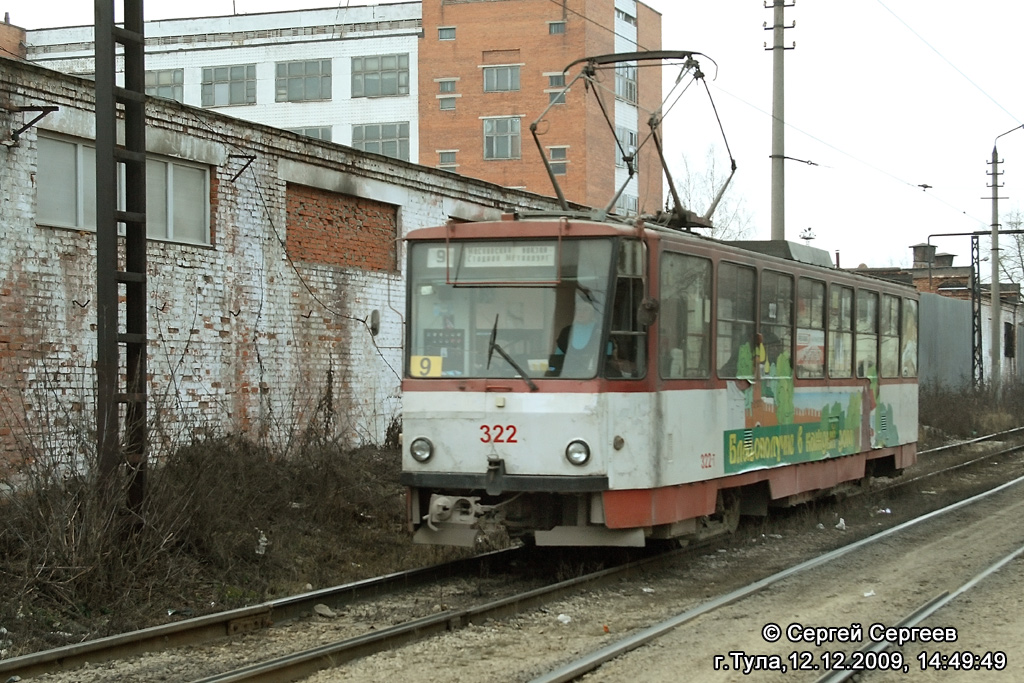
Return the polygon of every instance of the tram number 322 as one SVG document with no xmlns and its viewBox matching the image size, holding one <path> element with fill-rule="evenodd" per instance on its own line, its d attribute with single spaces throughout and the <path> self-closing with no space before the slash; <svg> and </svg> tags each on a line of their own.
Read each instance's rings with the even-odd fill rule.
<svg viewBox="0 0 1024 683">
<path fill-rule="evenodd" d="M 483 443 L 517 443 L 516 434 L 517 436 L 517 428 L 513 425 L 481 425 L 480 430 L 482 434 L 479 440 Z"/>
</svg>

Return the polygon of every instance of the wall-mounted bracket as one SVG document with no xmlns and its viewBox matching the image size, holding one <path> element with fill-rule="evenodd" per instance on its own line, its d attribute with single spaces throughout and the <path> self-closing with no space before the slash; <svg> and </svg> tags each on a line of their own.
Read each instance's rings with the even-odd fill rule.
<svg viewBox="0 0 1024 683">
<path fill-rule="evenodd" d="M 50 113 L 57 111 L 60 107 L 53 105 L 46 106 L 20 106 L 12 108 L 16 111 L 23 112 L 39 112 L 37 116 L 30 121 L 11 133 L 11 139 L 14 143 L 18 142 L 20 135 L 33 126 L 44 117 Z"/>
<path fill-rule="evenodd" d="M 239 154 L 229 154 L 228 159 L 246 159 L 247 161 L 237 173 L 232 177 L 230 182 L 235 182 L 240 176 L 257 158 L 255 155 Z"/>
</svg>

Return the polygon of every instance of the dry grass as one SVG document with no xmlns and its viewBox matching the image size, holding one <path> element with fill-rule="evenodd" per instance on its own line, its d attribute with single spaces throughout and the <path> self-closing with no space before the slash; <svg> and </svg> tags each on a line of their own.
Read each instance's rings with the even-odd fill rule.
<svg viewBox="0 0 1024 683">
<path fill-rule="evenodd" d="M 150 473 L 145 506 L 135 513 L 115 503 L 126 500 L 122 487 L 105 497 L 89 476 L 49 471 L 36 460 L 22 469 L 18 492 L 0 492 L 0 625 L 9 630 L 6 657 L 164 622 L 170 618 L 225 609 L 303 591 L 309 586 L 318 588 L 448 559 L 452 551 L 412 546 L 404 524 L 405 498 L 397 479 L 401 461 L 397 448 L 347 451 L 328 444 L 310 445 L 287 459 L 238 437 L 201 440 L 175 452 Z"/>
<path fill-rule="evenodd" d="M 919 396 L 919 421 L 922 426 L 919 448 L 928 448 L 939 445 L 950 439 L 968 439 L 979 435 L 997 432 L 1021 426 L 1020 416 L 1024 413 L 1024 386 L 1016 384 L 1005 387 L 998 395 L 989 389 L 964 388 L 960 389 L 921 389 Z"/>
</svg>

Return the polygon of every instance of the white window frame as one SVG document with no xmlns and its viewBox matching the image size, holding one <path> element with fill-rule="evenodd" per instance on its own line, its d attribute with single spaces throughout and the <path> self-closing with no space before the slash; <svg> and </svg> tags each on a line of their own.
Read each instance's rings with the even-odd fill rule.
<svg viewBox="0 0 1024 683">
<path fill-rule="evenodd" d="M 549 159 L 549 164 L 554 175 L 562 176 L 567 175 L 568 163 L 569 163 L 568 154 L 569 147 L 566 144 L 561 146 L 554 146 L 548 147 Z"/>
<path fill-rule="evenodd" d="M 443 41 L 454 41 L 456 38 L 456 26 L 444 26 L 442 27 L 438 27 L 438 40 Z"/>
<path fill-rule="evenodd" d="M 332 59 L 294 60 L 275 63 L 275 102 L 289 102 L 332 101 Z M 319 80 L 319 97 L 309 97 L 306 92 L 306 84 L 312 77 Z M 298 80 L 302 82 L 303 95 L 293 100 L 290 96 L 289 82 Z M 297 64 L 303 65 L 303 74 L 291 74 L 292 66 Z M 311 74 L 307 73 L 310 65 L 316 65 L 317 71 Z M 286 72 L 284 75 L 279 74 L 283 67 Z"/>
<path fill-rule="evenodd" d="M 202 106 L 206 108 L 219 107 L 252 105 L 257 103 L 257 88 L 256 63 L 248 64 L 222 65 L 203 67 L 201 75 L 201 98 Z M 233 83 L 242 83 L 245 91 L 244 101 L 232 101 L 230 90 Z M 227 102 L 217 102 L 217 84 L 228 84 L 228 95 Z M 245 69 L 245 76 L 240 79 L 233 78 L 230 70 L 238 68 Z M 216 73 L 218 69 L 227 69 L 228 76 L 226 80 L 218 80 Z M 207 99 L 208 85 L 211 98 Z M 209 71 L 210 80 L 206 80 Z"/>
<path fill-rule="evenodd" d="M 167 212 L 164 218 L 168 231 L 162 235 L 153 235 L 149 231 L 153 225 L 147 221 L 147 239 L 209 246 L 211 242 L 210 233 L 210 169 L 207 165 L 170 157 L 148 154 L 146 163 L 161 163 L 166 165 L 165 203 Z M 75 146 L 75 190 L 76 216 L 74 222 L 63 222 L 58 220 L 38 221 L 38 205 L 45 201 L 45 177 L 38 177 L 46 173 L 46 169 L 37 167 L 37 188 L 42 184 L 44 193 L 37 193 L 37 224 L 57 228 L 67 228 L 82 231 L 95 232 L 95 214 L 90 225 L 85 214 L 85 189 L 90 178 L 95 179 L 95 165 L 84 163 L 87 148 L 95 150 L 95 141 L 80 139 L 48 132 L 40 133 L 39 138 Z M 199 241 L 178 238 L 173 234 L 174 218 L 174 170 L 177 166 L 198 170 L 203 173 L 202 203 L 203 211 L 203 238 Z M 118 208 L 123 210 L 125 205 L 125 190 L 124 165 L 118 164 Z M 147 201 L 147 208 L 151 211 L 155 203 Z M 93 179 L 92 187 L 96 187 Z"/>
<path fill-rule="evenodd" d="M 450 172 L 456 172 L 459 165 L 457 161 L 457 154 L 459 150 L 455 149 L 450 150 L 436 150 L 438 157 L 438 168 Z M 446 155 L 450 155 L 450 157 L 446 157 Z"/>
<path fill-rule="evenodd" d="M 361 98 L 398 97 L 408 96 L 410 92 L 411 72 L 411 65 L 408 53 L 392 53 L 388 54 L 353 56 L 350 63 L 351 73 L 351 95 L 352 99 Z M 383 77 L 385 73 L 395 73 L 396 93 L 385 93 L 382 86 L 379 94 L 366 94 L 365 79 L 366 74 L 375 74 L 379 76 L 381 87 L 383 83 Z M 393 69 L 383 67 L 383 61 L 390 57 L 395 57 L 397 66 Z M 378 59 L 379 69 L 366 69 L 365 65 L 367 59 Z M 402 66 L 403 59 L 406 64 Z M 355 68 L 358 63 L 360 68 Z"/>
<path fill-rule="evenodd" d="M 549 21 L 548 24 L 549 31 L 549 35 L 565 35 L 567 28 L 566 21 Z"/>
<path fill-rule="evenodd" d="M 616 97 L 631 104 L 637 104 L 638 100 L 638 83 L 637 79 L 638 75 L 637 71 L 638 67 L 635 63 L 625 63 L 617 65 L 615 70 L 616 86 Z"/>
<path fill-rule="evenodd" d="M 500 65 L 485 65 L 481 67 L 483 72 L 483 91 L 486 93 L 509 92 L 516 92 L 520 90 L 521 74 L 521 68 L 524 64 L 504 64 Z M 503 88 L 498 87 L 499 71 L 507 70 L 508 88 Z M 491 80 L 491 87 L 488 86 Z"/>
<path fill-rule="evenodd" d="M 488 161 L 498 161 L 517 160 L 521 159 L 521 116 L 502 116 L 500 117 L 481 117 L 483 124 L 483 145 L 484 159 Z M 508 138 L 509 155 L 505 156 L 495 154 L 496 142 L 499 138 Z M 495 132 L 488 133 L 488 124 L 495 124 L 499 122 L 507 122 L 511 124 L 508 132 L 499 133 Z M 488 138 L 491 138 L 490 155 L 488 153 Z"/>
<path fill-rule="evenodd" d="M 288 131 L 299 135 L 329 142 L 332 141 L 332 136 L 333 126 L 312 126 L 310 127 L 287 128 Z"/>
<path fill-rule="evenodd" d="M 366 152 L 365 128 L 369 126 L 376 126 L 381 128 L 381 136 L 369 141 L 380 143 L 380 151 L 369 150 L 369 153 L 374 153 L 404 161 L 409 161 L 411 145 L 411 129 L 409 121 L 390 121 L 379 123 L 354 124 L 352 128 L 352 147 Z M 388 155 L 383 151 L 384 143 L 393 141 L 397 146 L 398 155 Z M 383 126 L 395 125 L 397 128 L 395 137 L 383 137 Z M 356 137 L 357 129 L 363 129 L 363 139 L 357 142 Z M 402 126 L 405 126 L 405 137 L 402 136 Z M 403 154 L 403 140 L 404 142 L 404 157 Z"/>
<path fill-rule="evenodd" d="M 184 102 L 183 90 L 184 80 L 184 68 L 173 68 L 167 69 L 146 70 L 145 75 L 146 85 L 145 90 L 146 94 L 151 96 L 162 97 L 180 102 Z M 170 83 L 165 83 L 161 82 L 162 77 L 170 75 Z M 171 94 L 169 96 L 159 91 L 169 89 Z M 153 83 L 149 84 L 152 79 Z"/>
</svg>

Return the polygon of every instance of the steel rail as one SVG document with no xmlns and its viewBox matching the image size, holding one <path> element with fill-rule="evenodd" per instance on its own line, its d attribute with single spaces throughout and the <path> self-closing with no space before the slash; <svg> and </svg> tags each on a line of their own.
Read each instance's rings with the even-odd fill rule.
<svg viewBox="0 0 1024 683">
<path fill-rule="evenodd" d="M 356 659 L 421 640 L 430 636 L 454 630 L 488 619 L 500 619 L 514 615 L 576 592 L 583 586 L 590 587 L 619 579 L 633 571 L 663 562 L 693 548 L 689 546 L 620 565 L 473 607 L 448 611 L 396 625 L 382 630 L 338 641 L 197 680 L 193 683 L 237 683 L 241 681 L 271 683 L 297 680 L 324 669 L 334 667 Z"/>
<path fill-rule="evenodd" d="M 673 630 L 679 626 L 702 615 L 758 592 L 771 585 L 805 571 L 831 562 L 853 551 L 924 522 L 977 502 L 1011 487 L 1024 483 L 1024 475 L 987 491 L 931 512 L 794 566 L 712 600 L 598 650 L 535 679 L 530 683 L 563 683 L 574 680 L 594 670 L 607 661 L 638 648 Z"/>
<path fill-rule="evenodd" d="M 18 676 L 26 678 L 48 672 L 78 668 L 86 662 L 97 663 L 144 653 L 196 644 L 259 629 L 296 618 L 319 604 L 338 607 L 404 587 L 414 587 L 452 576 L 480 571 L 485 566 L 506 566 L 519 557 L 524 548 L 510 548 L 428 567 L 395 573 L 278 599 L 259 604 L 96 639 L 0 661 L 0 680 Z"/>
<path fill-rule="evenodd" d="M 942 608 L 957 597 L 972 589 L 983 580 L 1003 567 L 1010 562 L 1024 554 L 1024 545 L 1016 550 L 993 563 L 957 589 L 951 593 L 947 592 L 940 595 L 907 617 L 899 626 L 913 627 Z M 839 683 L 861 672 L 857 670 L 835 670 L 815 680 L 815 683 Z M 862 653 L 874 652 L 878 653 L 892 648 L 892 643 L 882 640 L 860 649 Z"/>
<path fill-rule="evenodd" d="M 488 563 L 508 564 L 521 552 L 521 548 L 512 548 L 430 567 L 395 573 L 254 605 L 64 646 L 0 661 L 0 674 L 25 678 L 53 671 L 78 668 L 87 662 L 98 663 L 145 653 L 196 644 L 255 630 L 294 619 L 321 603 L 334 608 L 391 591 L 400 586 L 414 587 L 448 576 L 474 571 Z M 1021 427 L 923 451 L 919 455 L 938 453 L 1024 431 Z M 971 461 L 967 464 L 1005 452 L 1001 451 Z"/>
</svg>

